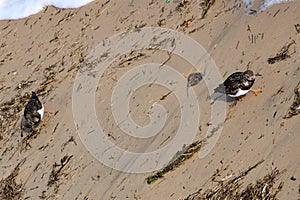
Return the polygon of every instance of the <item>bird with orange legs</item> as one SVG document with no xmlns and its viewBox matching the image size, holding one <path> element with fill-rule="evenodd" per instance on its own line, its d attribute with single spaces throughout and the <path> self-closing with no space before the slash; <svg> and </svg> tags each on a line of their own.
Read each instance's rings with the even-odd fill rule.
<svg viewBox="0 0 300 200">
<path fill-rule="evenodd" d="M 34 92 L 33 91 L 31 97 L 29 100 L 25 108 L 24 113 L 21 124 L 21 129 L 26 132 L 31 132 L 35 130 L 40 124 L 44 126 L 46 123 L 46 122 L 43 118 L 45 113 L 49 115 L 52 113 L 43 107 L 45 106 L 40 102 L 40 101 L 36 93 Z"/>
<path fill-rule="evenodd" d="M 247 70 L 243 72 L 236 72 L 231 74 L 224 82 L 220 87 L 222 86 L 224 88 L 225 92 L 228 96 L 236 98 L 239 100 L 244 96 L 250 91 L 254 93 L 256 95 L 262 92 L 262 90 L 260 89 L 253 89 L 251 88 L 253 85 L 257 76 L 261 76 L 260 74 L 256 74 L 256 76 L 251 70 Z"/>
</svg>

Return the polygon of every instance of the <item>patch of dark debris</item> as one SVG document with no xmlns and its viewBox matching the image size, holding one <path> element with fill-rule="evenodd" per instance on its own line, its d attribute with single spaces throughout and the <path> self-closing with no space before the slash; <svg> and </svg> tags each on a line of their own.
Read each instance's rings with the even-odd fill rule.
<svg viewBox="0 0 300 200">
<path fill-rule="evenodd" d="M 22 195 L 22 191 L 24 190 L 21 183 L 18 184 L 15 179 L 15 178 L 18 174 L 20 169 L 20 166 L 23 161 L 21 161 L 15 168 L 8 177 L 1 179 L 0 184 L 0 199 L 11 200 L 16 200 L 20 199 Z"/>
<path fill-rule="evenodd" d="M 285 117 L 283 118 L 287 119 L 299 114 L 300 114 L 300 80 L 294 90 L 295 97 L 294 95 L 294 100 L 287 113 Z"/>
<path fill-rule="evenodd" d="M 31 145 L 31 141 L 36 138 L 37 138 L 37 137 L 40 133 L 41 129 L 40 128 L 36 128 L 38 129 L 35 129 L 31 132 L 27 134 L 26 135 L 21 141 L 21 151 L 30 149 L 32 147 Z M 23 138 L 23 133 L 21 135 Z"/>
<path fill-rule="evenodd" d="M 148 177 L 147 178 L 147 183 L 150 184 L 151 184 L 161 178 L 165 176 L 164 175 L 171 171 L 175 170 L 175 168 L 176 168 L 183 164 L 186 160 L 190 159 L 193 155 L 199 151 L 203 144 L 203 141 L 196 141 L 183 149 L 183 150 L 177 153 L 178 154 L 174 160 L 169 164 L 161 170 L 155 173 L 155 174 Z"/>
<path fill-rule="evenodd" d="M 64 168 L 69 162 L 73 156 L 74 155 L 69 156 L 67 155 L 60 159 L 60 164 L 54 163 L 53 166 L 51 173 L 49 177 L 49 180 L 47 185 L 50 186 L 50 187 L 55 185 L 56 187 L 56 192 L 58 188 L 58 184 L 57 182 L 59 181 L 59 177 L 62 175 L 62 171 Z"/>
<path fill-rule="evenodd" d="M 178 4 L 175 9 L 177 12 L 181 12 L 187 8 L 190 3 L 190 1 L 186 0 L 181 0 Z"/>
<path fill-rule="evenodd" d="M 255 183 L 251 183 L 245 187 L 243 187 L 242 181 L 248 173 L 264 161 L 261 161 L 255 165 L 251 167 L 247 170 L 242 172 L 236 177 L 231 177 L 226 180 L 214 181 L 218 184 L 212 189 L 208 189 L 204 191 L 201 189 L 185 198 L 185 200 L 204 200 L 208 199 L 213 200 L 225 199 L 238 200 L 258 199 L 265 200 L 273 200 L 277 199 L 276 197 L 281 190 L 283 186 L 283 182 L 277 183 L 279 178 L 281 174 L 286 171 L 280 171 L 276 168 L 262 178 L 257 180 Z"/>
<path fill-rule="evenodd" d="M 121 68 L 127 66 L 129 66 L 132 62 L 140 60 L 146 58 L 146 54 L 141 52 L 133 51 L 131 51 L 128 55 L 124 55 L 121 59 L 119 63 L 119 66 L 117 67 Z"/>
<path fill-rule="evenodd" d="M 295 53 L 295 51 L 293 52 L 290 52 L 290 47 L 295 44 L 296 44 L 294 40 L 292 40 L 292 41 L 282 47 L 279 53 L 276 54 L 276 56 L 268 58 L 268 60 L 267 60 L 269 64 L 273 64 L 280 61 L 285 60 L 285 59 L 290 57 L 293 53 Z"/>
<path fill-rule="evenodd" d="M 199 4 L 201 5 L 199 5 L 202 10 L 201 19 L 205 18 L 206 15 L 208 11 L 212 6 L 215 2 L 215 0 L 204 0 Z"/>
<path fill-rule="evenodd" d="M 296 24 L 294 25 L 296 30 L 299 35 L 300 31 L 300 24 Z"/>
</svg>

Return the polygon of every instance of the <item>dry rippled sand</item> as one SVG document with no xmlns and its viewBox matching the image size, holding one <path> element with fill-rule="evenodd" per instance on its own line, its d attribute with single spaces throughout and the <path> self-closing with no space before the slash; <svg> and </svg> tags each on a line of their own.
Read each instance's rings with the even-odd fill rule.
<svg viewBox="0 0 300 200">
<path fill-rule="evenodd" d="M 273 193 L 279 191 L 277 199 L 295 199 L 300 198 L 299 192 L 300 168 L 298 149 L 300 145 L 300 131 L 299 114 L 286 118 L 292 103 L 297 100 L 295 90 L 300 78 L 300 35 L 298 27 L 300 22 L 299 10 L 300 2 L 276 5 L 262 12 L 247 17 L 239 1 L 218 1 L 199 5 L 198 1 L 142 1 L 95 1 L 78 9 L 59 9 L 49 6 L 39 13 L 24 19 L 8 21 L 0 21 L 0 153 L 0 195 L 2 199 L 182 199 L 193 196 L 201 199 L 197 192 L 200 188 L 209 195 L 208 189 L 214 189 L 215 193 L 228 189 L 233 180 L 242 180 L 244 187 L 251 182 L 253 191 L 261 191 L 265 198 L 269 190 Z M 77 71 L 84 66 L 86 55 L 104 39 L 125 30 L 137 30 L 145 26 L 164 27 L 184 33 L 197 41 L 209 52 L 224 79 L 234 71 L 244 71 L 247 67 L 264 75 L 256 80 L 254 87 L 260 88 L 264 91 L 256 96 L 250 93 L 241 101 L 236 104 L 228 102 L 227 116 L 221 136 L 211 153 L 203 159 L 199 159 L 196 153 L 152 184 L 148 184 L 146 179 L 154 173 L 134 174 L 124 173 L 110 168 L 95 160 L 83 145 L 76 131 L 72 113 L 72 91 Z M 193 67 L 182 59 L 164 52 L 145 51 L 139 52 L 132 52 L 116 61 L 104 74 L 96 94 L 96 105 L 97 115 L 111 141 L 122 148 L 147 151 L 159 148 L 172 140 L 174 135 L 171 131 L 178 128 L 180 112 L 176 112 L 169 120 L 168 127 L 158 136 L 149 140 L 140 140 L 127 136 L 116 127 L 110 112 L 110 100 L 112 88 L 121 76 L 136 65 L 152 61 L 168 64 L 176 69 L 187 78 Z M 163 98 L 161 97 L 169 92 L 164 88 L 156 86 L 152 88 L 147 86 L 136 93 L 131 106 L 132 117 L 140 124 L 146 124 L 149 119 L 146 114 L 150 102 L 160 101 L 171 111 L 178 103 L 173 93 Z M 20 122 L 24 107 L 32 90 L 36 91 L 44 104 L 53 114 L 47 118 L 48 124 L 35 133 L 20 136 Z M 210 124 L 210 102 L 205 84 L 201 82 L 193 87 L 199 98 L 201 117 L 199 128 L 195 141 L 203 139 Z M 252 169 L 261 160 L 265 161 Z M 260 184 L 253 184 L 260 179 Z"/>
</svg>

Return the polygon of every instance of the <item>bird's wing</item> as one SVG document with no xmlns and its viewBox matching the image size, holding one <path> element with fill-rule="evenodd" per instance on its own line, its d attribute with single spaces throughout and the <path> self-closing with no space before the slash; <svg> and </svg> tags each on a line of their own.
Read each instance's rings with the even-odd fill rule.
<svg viewBox="0 0 300 200">
<path fill-rule="evenodd" d="M 241 72 L 236 72 L 232 74 L 224 81 L 224 83 L 225 89 L 227 94 L 235 94 L 241 86 L 243 78 L 243 73 Z"/>
<path fill-rule="evenodd" d="M 28 103 L 25 108 L 24 112 L 26 116 L 26 113 L 32 113 L 37 111 L 38 109 L 38 102 L 34 99 L 30 99 Z"/>
<path fill-rule="evenodd" d="M 253 86 L 254 82 L 254 81 L 243 80 L 240 84 L 240 88 L 243 90 L 248 90 Z"/>
<path fill-rule="evenodd" d="M 237 93 L 239 88 L 240 88 L 240 83 L 238 82 L 232 82 L 231 84 L 225 87 L 225 90 L 227 94 L 236 94 Z"/>
<path fill-rule="evenodd" d="M 224 86 L 227 87 L 233 85 L 234 83 L 238 83 L 241 82 L 242 78 L 243 80 L 243 73 L 241 72 L 236 72 L 232 74 L 224 81 Z"/>
</svg>

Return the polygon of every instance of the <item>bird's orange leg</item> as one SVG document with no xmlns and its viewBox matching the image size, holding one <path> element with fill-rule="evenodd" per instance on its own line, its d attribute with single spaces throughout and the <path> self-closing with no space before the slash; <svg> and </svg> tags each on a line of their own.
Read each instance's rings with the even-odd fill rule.
<svg viewBox="0 0 300 200">
<path fill-rule="evenodd" d="M 250 91 L 251 91 L 256 95 L 262 92 L 262 89 L 250 89 Z"/>
<path fill-rule="evenodd" d="M 41 123 L 42 126 L 44 126 L 48 123 L 47 122 L 46 120 L 42 120 Z"/>
<path fill-rule="evenodd" d="M 45 108 L 44 113 L 48 115 L 48 117 L 51 113 L 52 115 L 52 112 Z M 45 126 L 47 123 L 47 121 L 43 119 L 41 122 L 42 126 Z"/>
<path fill-rule="evenodd" d="M 52 112 L 47 109 L 45 109 L 44 112 L 48 115 L 52 114 Z"/>
</svg>

